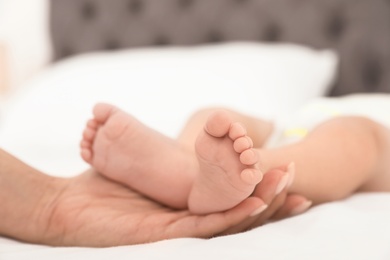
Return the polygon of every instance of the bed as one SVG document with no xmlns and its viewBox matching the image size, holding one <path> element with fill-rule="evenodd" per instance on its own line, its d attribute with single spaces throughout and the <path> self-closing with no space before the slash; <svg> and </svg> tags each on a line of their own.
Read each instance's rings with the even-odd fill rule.
<svg viewBox="0 0 390 260">
<path fill-rule="evenodd" d="M 11 67 L 13 79 L 10 92 L 0 100 L 0 146 L 36 168 L 52 175 L 65 177 L 74 176 L 88 167 L 79 157 L 78 145 L 85 120 L 90 117 L 93 104 L 99 101 L 115 103 L 150 126 L 174 138 L 192 112 L 205 106 L 227 106 L 247 113 L 272 119 L 287 116 L 304 102 L 319 96 L 339 96 L 352 93 L 373 92 L 390 92 L 390 37 L 390 2 L 383 0 L 211 0 L 109 0 L 38 0 L 32 1 L 13 0 L 6 8 L 15 12 L 20 5 L 30 5 L 35 16 L 21 19 L 6 17 L 9 25 L 18 20 L 19 26 L 28 30 L 33 47 L 15 43 L 10 51 L 14 60 Z M 181 238 L 147 244 L 106 248 L 51 247 L 24 243 L 0 237 L 0 259 L 110 259 L 200 259 L 390 259 L 390 193 L 361 193 L 344 200 L 314 207 L 304 214 L 262 226 L 244 233 L 208 239 Z M 20 58 L 31 58 L 25 67 L 18 66 Z M 11 41 L 19 41 L 15 35 Z"/>
</svg>

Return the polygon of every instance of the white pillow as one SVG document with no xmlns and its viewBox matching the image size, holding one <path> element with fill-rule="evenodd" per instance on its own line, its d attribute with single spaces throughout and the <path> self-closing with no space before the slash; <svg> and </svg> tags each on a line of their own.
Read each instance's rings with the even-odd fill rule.
<svg viewBox="0 0 390 260">
<path fill-rule="evenodd" d="M 0 145 L 37 167 L 49 172 L 60 173 L 70 173 L 87 166 L 79 159 L 78 144 L 86 119 L 90 117 L 93 104 L 99 101 L 109 102 L 119 106 L 131 113 L 148 125 L 172 137 L 176 136 L 191 113 L 205 106 L 226 106 L 252 115 L 270 118 L 277 117 L 297 108 L 300 104 L 312 98 L 324 95 L 328 89 L 334 77 L 337 60 L 333 52 L 327 51 L 315 51 L 305 47 L 285 44 L 273 45 L 254 43 L 232 43 L 226 44 L 196 47 L 133 50 L 113 53 L 97 53 L 80 56 L 59 63 L 47 70 L 24 87 L 20 92 L 10 99 L 3 118 L 3 124 L 0 128 Z"/>
</svg>

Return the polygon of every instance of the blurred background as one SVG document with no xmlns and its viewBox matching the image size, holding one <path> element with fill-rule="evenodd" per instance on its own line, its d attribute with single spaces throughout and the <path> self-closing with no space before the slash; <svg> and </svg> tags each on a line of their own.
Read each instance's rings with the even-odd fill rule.
<svg viewBox="0 0 390 260">
<path fill-rule="evenodd" d="M 0 46 L 2 70 L 1 74 L 3 92 L 20 85 L 37 73 L 51 60 L 51 45 L 49 37 L 49 28 L 48 7 L 49 2 L 44 0 L 25 1 L 15 0 L 17 1 L 4 0 L 0 0 Z"/>
<path fill-rule="evenodd" d="M 149 0 L 65 0 L 1 0 L 0 31 L 0 38 L 2 61 L 2 82 L 7 78 L 9 87 L 19 85 L 45 66 L 55 61 L 82 53 L 96 51 L 108 51 L 131 48 L 164 46 L 193 45 L 238 41 L 245 41 L 269 43 L 294 43 L 317 49 L 334 49 L 340 57 L 338 78 L 330 92 L 333 96 L 354 92 L 389 91 L 389 77 L 387 71 L 390 65 L 390 33 L 388 29 L 390 22 L 390 13 L 389 0 L 276 0 L 163 0 L 159 1 Z"/>
</svg>

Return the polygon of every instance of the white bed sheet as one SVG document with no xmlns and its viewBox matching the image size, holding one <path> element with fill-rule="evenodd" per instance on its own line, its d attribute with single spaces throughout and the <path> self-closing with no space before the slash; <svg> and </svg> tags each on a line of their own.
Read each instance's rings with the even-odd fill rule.
<svg viewBox="0 0 390 260">
<path fill-rule="evenodd" d="M 281 260 L 289 259 L 310 260 L 314 259 L 323 260 L 347 260 L 390 259 L 390 227 L 388 223 L 390 218 L 390 194 L 366 194 L 364 195 L 356 195 L 347 200 L 315 207 L 305 214 L 266 225 L 241 234 L 215 238 L 207 240 L 190 238 L 169 240 L 149 244 L 106 248 L 60 248 L 23 244 L 0 238 L 0 256 L 2 260 L 37 259 L 77 259 L 166 259 L 177 260 L 186 259 L 190 260 L 209 259 L 266 259 Z"/>
<path fill-rule="evenodd" d="M 291 46 L 257 46 L 245 45 L 226 45 L 223 49 L 203 48 L 189 52 L 185 50 L 150 51 L 131 53 L 89 55 L 67 61 L 49 70 L 25 86 L 25 90 L 14 93 L 1 107 L 0 134 L 0 146 L 37 168 L 54 175 L 71 176 L 87 167 L 78 157 L 78 143 L 85 120 L 89 117 L 92 104 L 100 100 L 110 101 L 120 105 L 146 123 L 170 136 L 175 136 L 189 114 L 195 109 L 205 105 L 225 105 L 260 116 L 271 117 L 285 113 L 295 108 L 307 99 L 324 94 L 332 81 L 336 65 L 335 58 L 330 52 L 316 52 Z M 51 247 L 27 244 L 0 237 L 0 260 L 36 259 L 228 259 L 390 259 L 390 195 L 385 193 L 357 194 L 346 200 L 315 207 L 305 214 L 263 226 L 241 234 L 209 239 L 176 239 L 141 245 L 106 248 L 73 248 Z M 288 94 L 279 91 L 287 85 L 289 89 Z M 174 93 L 175 98 L 166 98 Z"/>
</svg>

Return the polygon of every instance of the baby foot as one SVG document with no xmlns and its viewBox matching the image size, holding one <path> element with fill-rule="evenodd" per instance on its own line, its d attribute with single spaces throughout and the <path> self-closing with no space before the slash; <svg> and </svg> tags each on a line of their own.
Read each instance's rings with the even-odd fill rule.
<svg viewBox="0 0 390 260">
<path fill-rule="evenodd" d="M 262 180 L 262 174 L 259 168 L 259 162 L 258 153 L 252 148 L 253 144 L 251 138 L 247 136 L 246 129 L 239 123 L 234 123 L 227 113 L 223 111 L 218 111 L 209 117 L 204 129 L 196 141 L 196 152 L 198 159 L 200 172 L 195 180 L 189 199 L 189 208 L 192 213 L 203 214 L 226 210 L 235 206 L 251 195 L 255 187 Z"/>
<path fill-rule="evenodd" d="M 183 208 L 187 207 L 187 199 L 194 177 L 198 171 L 196 157 L 190 156 L 179 146 L 177 142 L 149 128 L 127 113 L 109 104 L 98 104 L 93 109 L 94 118 L 87 123 L 80 146 L 82 158 L 104 176 L 122 183 L 154 199 L 172 207 Z"/>
</svg>

